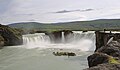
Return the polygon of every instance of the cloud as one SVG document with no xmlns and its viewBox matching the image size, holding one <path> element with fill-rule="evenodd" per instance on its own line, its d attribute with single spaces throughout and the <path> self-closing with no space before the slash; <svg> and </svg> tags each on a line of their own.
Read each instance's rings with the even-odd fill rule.
<svg viewBox="0 0 120 70">
<path fill-rule="evenodd" d="M 8 23 L 24 21 L 28 20 L 29 21 L 36 21 L 48 23 L 55 22 L 76 20 L 86 20 L 100 18 L 100 19 L 105 18 L 113 18 L 120 17 L 119 13 L 120 11 L 120 7 L 119 9 L 120 4 L 120 0 L 91 0 L 93 1 L 89 0 L 52 0 L 52 3 L 51 0 L 0 0 L 0 22 L 3 23 Z M 114 8 L 116 9 L 113 9 Z"/>
<path fill-rule="evenodd" d="M 26 14 L 27 13 L 23 14 L 15 14 L 12 16 L 33 16 L 35 14 L 28 14 L 30 13 Z"/>
<path fill-rule="evenodd" d="M 77 12 L 77 11 L 80 12 L 84 12 L 93 11 L 95 9 L 85 9 L 81 10 L 77 9 L 79 10 L 64 10 L 53 12 L 51 13 L 64 13 Z"/>
<path fill-rule="evenodd" d="M 11 9 L 11 6 L 10 6 L 12 2 L 12 0 L 0 0 L 0 14 L 2 14 L 6 12 L 10 7 Z"/>
</svg>

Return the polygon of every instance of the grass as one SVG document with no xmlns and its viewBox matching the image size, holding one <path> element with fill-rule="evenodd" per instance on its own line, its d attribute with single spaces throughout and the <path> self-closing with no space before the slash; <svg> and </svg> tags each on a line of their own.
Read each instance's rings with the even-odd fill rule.
<svg viewBox="0 0 120 70">
<path fill-rule="evenodd" d="M 120 62 L 111 56 L 109 56 L 108 60 L 109 58 L 109 63 L 112 64 L 120 64 Z"/>
</svg>

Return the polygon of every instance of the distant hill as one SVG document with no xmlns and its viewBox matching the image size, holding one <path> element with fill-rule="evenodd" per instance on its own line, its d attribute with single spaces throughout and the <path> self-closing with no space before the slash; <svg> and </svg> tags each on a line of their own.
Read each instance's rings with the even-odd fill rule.
<svg viewBox="0 0 120 70">
<path fill-rule="evenodd" d="M 86 21 L 80 21 L 70 22 L 58 23 L 50 24 L 46 24 L 35 22 L 23 22 L 17 23 L 9 24 L 10 27 L 22 29 L 33 30 L 33 29 L 38 30 L 48 31 L 49 30 L 96 30 L 111 29 L 115 29 L 119 30 L 120 28 L 120 19 L 99 19 L 101 20 Z"/>
</svg>

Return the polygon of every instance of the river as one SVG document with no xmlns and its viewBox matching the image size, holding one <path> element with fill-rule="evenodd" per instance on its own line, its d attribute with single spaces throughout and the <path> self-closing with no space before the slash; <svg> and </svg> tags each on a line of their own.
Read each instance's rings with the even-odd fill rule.
<svg viewBox="0 0 120 70">
<path fill-rule="evenodd" d="M 23 35 L 24 44 L 23 45 L 15 46 L 8 46 L 0 50 L 0 70 L 82 70 L 86 68 L 88 68 L 87 57 L 88 56 L 93 53 L 93 52 L 95 48 L 95 36 L 94 32 L 89 32 L 83 33 L 79 31 L 72 31 L 75 33 L 71 36 L 70 34 L 68 42 L 65 43 L 64 38 L 62 38 L 63 43 L 55 43 L 51 42 L 50 38 L 43 33 L 39 33 L 33 34 Z M 52 53 L 55 52 L 72 52 L 76 53 L 76 56 L 69 56 L 71 57 L 63 56 L 54 56 Z M 62 37 L 64 37 L 63 35 Z"/>
</svg>

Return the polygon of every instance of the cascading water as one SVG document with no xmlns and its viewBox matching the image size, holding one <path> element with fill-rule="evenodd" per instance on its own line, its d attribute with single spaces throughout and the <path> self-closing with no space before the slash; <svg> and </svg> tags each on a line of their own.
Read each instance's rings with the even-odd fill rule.
<svg viewBox="0 0 120 70">
<path fill-rule="evenodd" d="M 64 31 L 63 33 L 62 31 L 62 43 L 66 42 L 65 41 Z"/>
<path fill-rule="evenodd" d="M 95 35 L 94 31 L 83 32 L 81 31 L 73 31 L 73 37 L 71 36 L 67 36 L 69 37 L 68 40 L 71 41 L 69 42 L 75 45 L 74 47 L 75 47 L 82 50 L 83 51 L 94 51 L 95 49 Z M 71 40 L 69 40 L 69 39 L 70 39 Z"/>
<path fill-rule="evenodd" d="M 32 48 L 36 48 L 40 46 L 42 47 L 46 47 L 44 46 L 50 43 L 50 39 L 49 36 L 45 35 L 45 33 L 36 33 L 34 34 L 23 35 L 23 44 L 27 47 Z"/>
<path fill-rule="evenodd" d="M 23 36 L 24 44 L 26 48 L 60 48 L 64 49 L 62 48 L 67 49 L 80 49 L 82 51 L 93 51 L 95 48 L 95 35 L 94 31 L 90 32 L 92 31 L 84 32 L 84 33 L 81 31 L 73 31 L 73 34 L 71 34 L 67 35 L 67 39 L 66 37 L 67 40 L 65 40 L 64 32 L 62 32 L 62 43 L 56 43 L 58 44 L 54 43 L 51 43 L 49 36 L 48 36 L 43 33 L 39 33 L 26 35 Z"/>
</svg>

